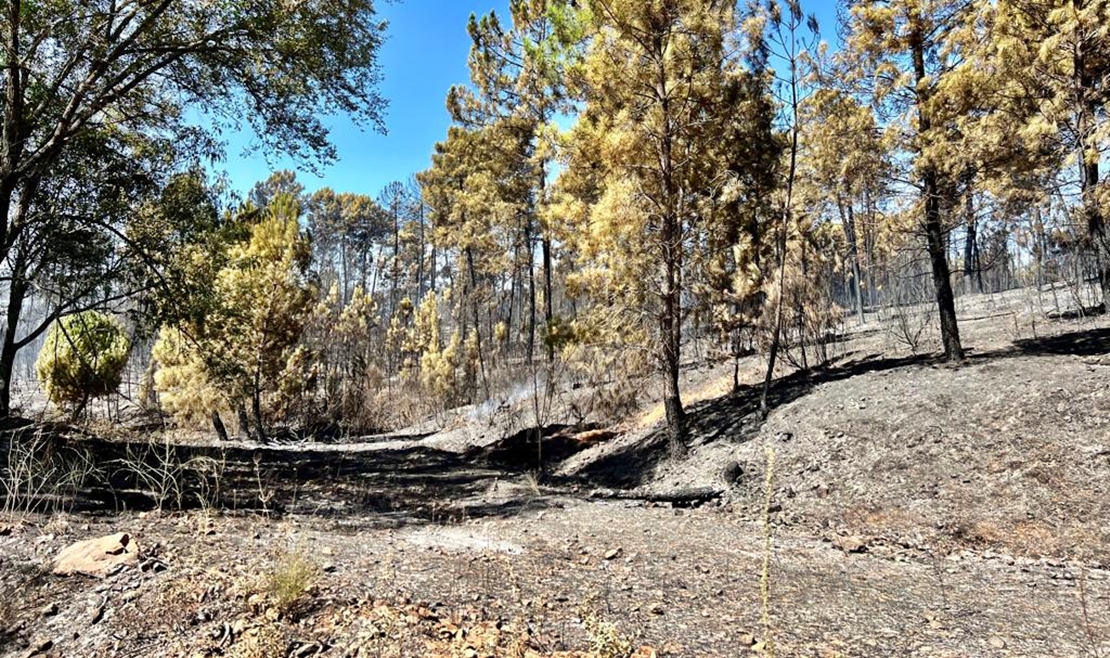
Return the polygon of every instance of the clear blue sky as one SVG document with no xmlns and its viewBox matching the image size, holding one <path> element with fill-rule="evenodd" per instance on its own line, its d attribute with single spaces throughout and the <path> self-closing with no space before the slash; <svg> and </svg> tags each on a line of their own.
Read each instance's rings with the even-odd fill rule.
<svg viewBox="0 0 1110 658">
<path fill-rule="evenodd" d="M 226 171 L 233 188 L 245 193 L 255 182 L 266 179 L 273 170 L 294 169 L 309 192 L 327 185 L 338 191 L 376 195 L 388 183 L 395 180 L 405 181 L 410 175 L 428 168 L 434 144 L 444 138 L 450 121 L 444 103 L 450 85 L 468 82 L 467 58 L 471 43 L 465 28 L 470 13 L 483 14 L 495 9 L 508 23 L 507 0 L 400 0 L 395 2 L 378 2 L 378 12 L 389 24 L 387 41 L 379 54 L 383 80 L 379 91 L 390 103 L 384 120 L 389 134 L 383 135 L 356 127 L 340 116 L 328 121 L 332 139 L 338 150 L 338 159 L 324 170 L 321 177 L 285 158 L 254 153 L 249 156 L 242 156 L 243 146 L 249 142 L 246 136 L 231 138 L 227 151 L 227 159 L 220 168 Z M 816 13 L 827 40 L 834 34 L 834 0 L 802 0 L 806 13 Z"/>
</svg>

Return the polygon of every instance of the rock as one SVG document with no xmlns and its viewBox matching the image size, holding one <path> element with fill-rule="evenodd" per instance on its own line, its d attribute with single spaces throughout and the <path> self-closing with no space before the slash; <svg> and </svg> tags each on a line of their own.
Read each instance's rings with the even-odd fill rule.
<svg viewBox="0 0 1110 658">
<path fill-rule="evenodd" d="M 997 650 L 1003 650 L 1006 646 L 1006 642 L 1002 638 L 998 637 L 992 637 L 988 640 L 991 647 Z"/>
<path fill-rule="evenodd" d="M 721 472 L 721 479 L 727 484 L 732 484 L 741 480 L 744 475 L 743 468 L 739 462 L 732 461 L 723 468 Z"/>
<path fill-rule="evenodd" d="M 52 640 L 48 639 L 44 639 L 34 642 L 26 655 L 29 658 L 33 656 L 44 654 L 48 651 L 53 648 L 54 644 Z"/>
<path fill-rule="evenodd" d="M 743 646 L 750 647 L 756 644 L 756 638 L 753 633 L 746 632 L 742 632 L 739 636 L 738 640 L 740 645 Z"/>
<path fill-rule="evenodd" d="M 100 622 L 103 618 L 105 610 L 105 603 L 103 602 L 96 606 L 89 608 L 87 612 L 88 624 L 91 625 L 95 625 Z"/>
<path fill-rule="evenodd" d="M 826 498 L 829 494 L 830 490 L 828 484 L 822 483 L 817 486 L 816 490 L 816 494 L 818 498 L 822 499 Z"/>
<path fill-rule="evenodd" d="M 59 610 L 58 605 L 52 602 L 43 608 L 41 612 L 41 616 L 52 616 L 57 614 Z"/>
<path fill-rule="evenodd" d="M 663 615 L 665 611 L 663 604 L 660 602 L 655 602 L 648 606 L 647 611 L 652 614 L 657 615 Z"/>
<path fill-rule="evenodd" d="M 112 570 L 118 567 L 137 563 L 139 550 L 137 542 L 126 532 L 78 542 L 62 550 L 54 561 L 53 574 L 63 576 L 80 574 L 103 578 Z"/>
<path fill-rule="evenodd" d="M 621 555 L 622 549 L 619 547 L 612 549 L 608 550 L 604 555 L 604 560 L 611 560 L 616 558 Z"/>
<path fill-rule="evenodd" d="M 856 536 L 834 536 L 832 540 L 832 544 L 846 553 L 861 553 L 866 551 L 868 547 L 868 543 L 866 539 Z"/>
</svg>

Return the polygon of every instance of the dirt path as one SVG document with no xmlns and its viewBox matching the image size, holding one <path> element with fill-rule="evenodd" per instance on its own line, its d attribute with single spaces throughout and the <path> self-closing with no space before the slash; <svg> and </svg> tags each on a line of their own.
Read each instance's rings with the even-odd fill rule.
<svg viewBox="0 0 1110 658">
<path fill-rule="evenodd" d="M 580 619 L 587 607 L 640 643 L 650 644 L 666 656 L 738 656 L 752 639 L 774 638 L 781 656 L 1095 656 L 1110 650 L 1110 582 L 1106 570 L 970 552 L 941 557 L 899 547 L 872 545 L 863 553 L 848 553 L 803 528 L 775 526 L 771 572 L 771 635 L 761 625 L 762 526 L 721 507 L 682 510 L 634 504 L 542 498 L 518 516 L 445 525 L 411 524 L 392 529 L 368 528 L 349 519 L 289 518 L 277 523 L 256 517 L 133 516 L 66 528 L 22 528 L 0 539 L 5 591 L 18 595 L 20 606 L 36 612 L 55 603 L 59 612 L 32 621 L 0 645 L 0 655 L 24 655 L 44 638 L 53 644 L 43 655 L 80 656 L 192 655 L 213 655 L 225 623 L 256 623 L 248 592 L 280 553 L 302 554 L 321 569 L 309 611 L 282 628 L 290 645 L 331 647 L 334 655 L 380 655 L 344 653 L 367 635 L 355 612 L 366 601 L 420 602 L 444 617 L 529 621 L 538 647 L 560 651 L 587 646 Z M 30 568 L 73 539 L 104 534 L 110 529 L 128 529 L 168 565 L 164 572 L 124 572 L 100 582 L 29 575 Z M 424 655 L 419 643 L 391 648 L 399 655 Z M 105 602 L 101 619 L 90 621 L 99 600 Z"/>
</svg>

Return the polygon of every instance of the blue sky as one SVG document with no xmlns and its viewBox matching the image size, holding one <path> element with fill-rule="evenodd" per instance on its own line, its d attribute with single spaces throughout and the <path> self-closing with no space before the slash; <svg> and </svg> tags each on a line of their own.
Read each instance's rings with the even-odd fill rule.
<svg viewBox="0 0 1110 658">
<path fill-rule="evenodd" d="M 340 116 L 328 121 L 332 139 L 338 150 L 338 159 L 324 170 L 321 177 L 285 158 L 259 153 L 243 156 L 242 150 L 249 140 L 245 135 L 232 138 L 227 148 L 228 159 L 219 167 L 227 172 L 233 188 L 243 192 L 278 169 L 294 169 L 309 192 L 327 185 L 338 191 L 356 192 L 375 196 L 389 181 L 402 180 L 428 167 L 434 144 L 444 138 L 450 121 L 444 103 L 450 85 L 468 82 L 467 57 L 471 43 L 466 31 L 467 19 L 471 13 L 483 14 L 495 9 L 507 22 L 507 0 L 399 0 L 395 2 L 379 2 L 378 9 L 382 17 L 389 21 L 388 38 L 379 56 L 383 77 L 380 91 L 389 102 L 385 123 L 389 134 L 383 135 L 359 128 Z M 832 35 L 834 26 L 834 0 L 802 0 L 806 13 L 816 13 L 824 34 Z"/>
</svg>

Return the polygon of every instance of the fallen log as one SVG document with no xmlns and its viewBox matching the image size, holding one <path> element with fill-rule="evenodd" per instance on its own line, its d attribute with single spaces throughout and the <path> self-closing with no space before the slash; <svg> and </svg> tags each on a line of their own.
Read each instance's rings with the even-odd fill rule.
<svg viewBox="0 0 1110 658">
<path fill-rule="evenodd" d="M 725 493 L 724 489 L 707 486 L 675 489 L 668 491 L 646 491 L 628 490 L 596 489 L 590 492 L 590 498 L 626 500 L 636 500 L 654 503 L 669 503 L 673 506 L 680 507 L 693 507 L 721 497 Z"/>
</svg>

